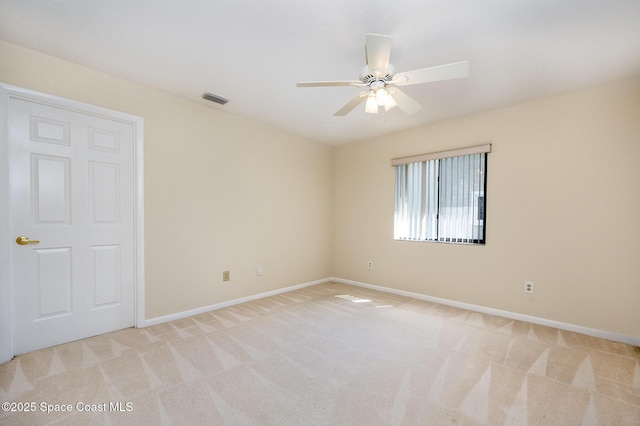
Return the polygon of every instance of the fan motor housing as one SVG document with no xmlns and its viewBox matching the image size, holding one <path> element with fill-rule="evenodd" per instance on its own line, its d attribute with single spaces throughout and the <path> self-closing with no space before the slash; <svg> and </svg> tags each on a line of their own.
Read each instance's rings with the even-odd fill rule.
<svg viewBox="0 0 640 426">
<path fill-rule="evenodd" d="M 360 81 L 369 86 L 373 81 L 382 81 L 386 82 L 391 81 L 395 73 L 395 69 L 392 64 L 388 64 L 387 71 L 386 75 L 379 75 L 377 76 L 370 73 L 369 66 L 365 65 L 359 77 Z"/>
</svg>

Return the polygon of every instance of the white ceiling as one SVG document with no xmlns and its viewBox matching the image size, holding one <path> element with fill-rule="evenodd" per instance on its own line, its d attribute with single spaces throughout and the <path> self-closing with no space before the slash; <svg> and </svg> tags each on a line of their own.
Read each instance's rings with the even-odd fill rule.
<svg viewBox="0 0 640 426">
<path fill-rule="evenodd" d="M 492 109 L 618 79 L 640 75 L 640 0 L 393 0 L 328 0 L 316 1 L 294 0 L 247 1 L 233 0 L 0 0 L 0 38 L 8 41 L 176 94 L 221 110 L 262 121 L 321 142 L 338 144 L 413 127 L 437 120 Z M 391 62 L 399 72 L 465 60 L 471 62 L 469 78 L 406 87 L 402 90 L 423 105 L 424 110 L 410 117 L 397 108 L 384 114 L 368 115 L 362 105 L 343 118 L 332 115 L 362 89 L 355 87 L 296 88 L 296 82 L 315 80 L 357 80 L 365 61 L 365 33 L 392 35 Z M 203 101 L 200 96 L 207 91 L 231 100 L 223 107 Z"/>
</svg>

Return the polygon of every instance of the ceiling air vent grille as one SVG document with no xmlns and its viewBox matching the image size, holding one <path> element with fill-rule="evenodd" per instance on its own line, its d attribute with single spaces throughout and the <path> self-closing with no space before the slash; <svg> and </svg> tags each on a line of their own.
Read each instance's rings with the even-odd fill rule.
<svg viewBox="0 0 640 426">
<path fill-rule="evenodd" d="M 227 103 L 229 101 L 226 99 L 208 92 L 205 92 L 202 96 L 203 99 L 213 102 L 223 105 Z"/>
</svg>

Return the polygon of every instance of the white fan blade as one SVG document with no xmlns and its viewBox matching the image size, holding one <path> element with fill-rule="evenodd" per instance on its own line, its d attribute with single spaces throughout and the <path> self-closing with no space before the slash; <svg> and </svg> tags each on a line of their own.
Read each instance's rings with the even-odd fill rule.
<svg viewBox="0 0 640 426">
<path fill-rule="evenodd" d="M 335 116 L 345 116 L 366 99 L 368 91 L 364 91 L 360 93 L 344 106 L 333 115 Z"/>
<path fill-rule="evenodd" d="M 413 99 L 395 87 L 390 93 L 396 102 L 398 107 L 406 113 L 410 115 L 414 114 L 422 110 L 424 108 Z"/>
<path fill-rule="evenodd" d="M 408 85 L 439 81 L 451 79 L 463 78 L 469 75 L 469 61 L 462 61 L 460 62 L 437 66 L 411 71 L 399 73 L 395 75 L 390 83 L 400 85 Z"/>
<path fill-rule="evenodd" d="M 387 75 L 388 67 L 390 58 L 391 42 L 391 36 L 372 34 L 366 34 L 366 44 L 365 48 L 367 65 L 368 65 L 369 73 L 375 76 L 383 76 Z"/>
<path fill-rule="evenodd" d="M 305 82 L 299 82 L 295 85 L 298 87 L 316 87 L 339 86 L 365 86 L 361 81 L 357 81 L 353 80 L 354 81 L 327 81 Z"/>
</svg>

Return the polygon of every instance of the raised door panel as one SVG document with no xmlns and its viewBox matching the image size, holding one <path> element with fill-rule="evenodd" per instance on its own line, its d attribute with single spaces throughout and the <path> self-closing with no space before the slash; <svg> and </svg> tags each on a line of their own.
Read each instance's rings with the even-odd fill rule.
<svg viewBox="0 0 640 426">
<path fill-rule="evenodd" d="M 40 249 L 34 250 L 35 258 L 35 294 L 37 307 L 35 320 L 45 320 L 72 314 L 72 281 L 71 248 L 67 247 L 62 248 Z"/>
<path fill-rule="evenodd" d="M 116 164 L 103 163 L 91 161 L 89 164 L 89 188 L 91 204 L 91 217 L 93 223 L 109 223 L 116 224 L 120 222 L 120 201 L 121 197 L 120 190 L 120 167 Z"/>
<path fill-rule="evenodd" d="M 121 300 L 121 287 L 122 283 L 121 274 L 121 251 L 119 245 L 107 245 L 103 246 L 92 246 L 92 258 L 93 304 L 93 309 L 106 307 L 120 304 Z"/>
<path fill-rule="evenodd" d="M 70 214 L 71 210 L 70 203 L 70 158 L 56 157 L 36 154 L 32 154 L 31 169 L 32 197 L 32 211 L 34 220 L 34 224 L 69 224 L 71 220 Z"/>
</svg>

